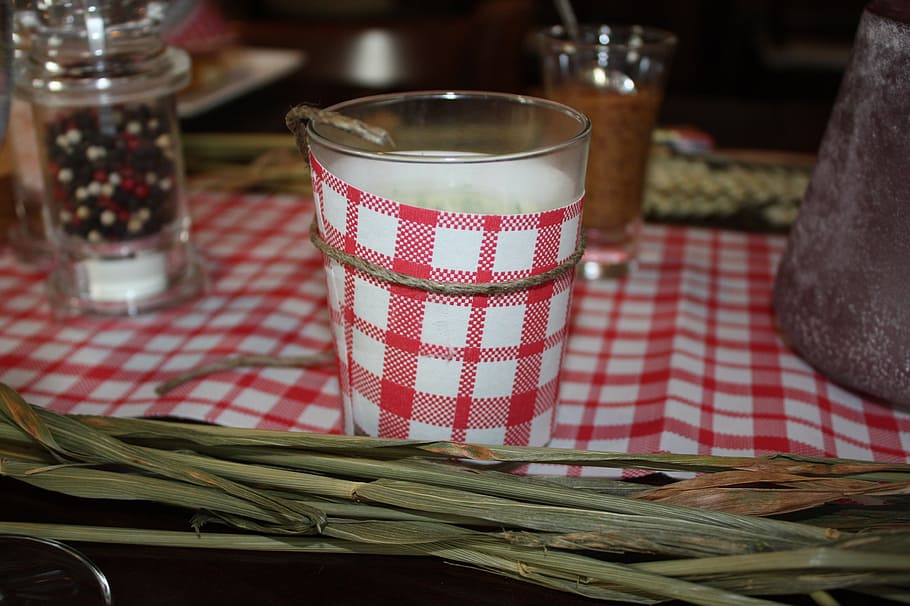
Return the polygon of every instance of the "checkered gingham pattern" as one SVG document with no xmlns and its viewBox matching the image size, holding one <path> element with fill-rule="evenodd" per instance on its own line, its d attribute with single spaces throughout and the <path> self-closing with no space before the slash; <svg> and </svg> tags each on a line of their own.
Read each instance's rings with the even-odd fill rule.
<svg viewBox="0 0 910 606">
<path fill-rule="evenodd" d="M 386 437 L 515 444 L 545 445 L 552 439 L 560 369 L 564 349 L 573 278 L 571 270 L 544 284 L 499 295 L 443 295 L 416 288 L 391 284 L 326 257 L 328 301 L 340 367 L 345 430 Z M 330 173 L 311 155 L 312 181 L 320 232 L 329 246 L 406 276 L 445 282 L 487 284 L 525 278 L 551 270 L 568 260 L 577 249 L 580 227 L 581 200 L 555 210 L 525 214 L 503 215 L 445 212 L 403 204 L 359 190 Z"/>
<path fill-rule="evenodd" d="M 686 227 L 646 225 L 643 230 L 641 267 L 625 281 L 575 282 L 553 446 L 632 452 L 704 453 L 751 456 L 783 451 L 874 460 L 910 462 L 910 412 L 842 389 L 812 370 L 783 344 L 775 331 L 770 307 L 773 273 L 785 241 L 779 236 Z M 188 368 L 239 353 L 291 355 L 322 351 L 331 346 L 322 257 L 307 239 L 313 209 L 311 200 L 283 195 L 221 194 L 204 192 L 193 195 L 194 237 L 207 262 L 212 286 L 206 297 L 173 309 L 135 318 L 55 320 L 43 296 L 43 274 L 20 266 L 7 249 L 0 257 L 0 378 L 31 401 L 57 411 L 124 416 L 174 415 L 242 427 L 338 432 L 343 428 L 336 365 L 308 369 L 288 368 L 243 369 L 210 375 L 159 397 L 153 392 L 157 384 Z"/>
</svg>

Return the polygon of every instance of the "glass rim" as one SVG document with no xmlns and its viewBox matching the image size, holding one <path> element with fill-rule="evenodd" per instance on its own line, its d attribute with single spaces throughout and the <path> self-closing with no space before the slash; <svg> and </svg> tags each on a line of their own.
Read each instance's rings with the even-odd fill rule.
<svg viewBox="0 0 910 606">
<path fill-rule="evenodd" d="M 501 92 L 466 90 L 447 90 L 442 89 L 378 94 L 351 99 L 327 107 L 325 111 L 338 111 L 350 107 L 417 99 L 432 99 L 448 101 L 490 99 L 546 109 L 568 116 L 576 121 L 579 127 L 574 134 L 562 141 L 521 151 L 499 154 L 461 155 L 457 154 L 421 155 L 359 149 L 334 141 L 317 132 L 312 121 L 308 123 L 306 129 L 308 141 L 314 141 L 338 153 L 378 161 L 405 163 L 436 164 L 478 164 L 531 158 L 549 154 L 579 144 L 589 137 L 592 127 L 590 119 L 583 113 L 565 104 L 535 96 Z"/>
<path fill-rule="evenodd" d="M 98 566 L 84 554 L 67 544 L 57 540 L 30 535 L 10 533 L 0 534 L 0 542 L 17 542 L 40 548 L 45 548 L 59 553 L 82 566 L 84 570 L 88 572 L 97 585 L 94 587 L 98 592 L 102 603 L 109 606 L 112 602 L 112 591 L 108 579 Z"/>
<path fill-rule="evenodd" d="M 633 24 L 583 23 L 578 26 L 581 32 L 595 31 L 600 28 L 607 28 L 611 31 L 624 34 L 624 39 L 628 40 L 628 34 L 638 32 L 647 37 L 639 43 L 632 44 L 628 42 L 610 42 L 606 44 L 592 41 L 569 39 L 566 28 L 562 25 L 555 25 L 539 30 L 538 36 L 554 46 L 560 46 L 568 51 L 575 48 L 613 49 L 662 50 L 675 47 L 678 42 L 678 38 L 676 34 L 668 30 L 652 26 Z"/>
</svg>

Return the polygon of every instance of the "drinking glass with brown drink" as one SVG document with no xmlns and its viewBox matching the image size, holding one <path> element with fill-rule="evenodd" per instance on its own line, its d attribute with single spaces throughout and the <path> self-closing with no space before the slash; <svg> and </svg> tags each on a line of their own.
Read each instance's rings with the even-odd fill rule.
<svg viewBox="0 0 910 606">
<path fill-rule="evenodd" d="M 585 113 L 593 124 L 588 166 L 583 220 L 589 248 L 580 265 L 582 274 L 588 278 L 625 275 L 635 262 L 644 188 L 652 135 L 677 39 L 672 33 L 654 28 L 638 26 L 581 25 L 576 35 L 570 36 L 562 25 L 547 29 L 540 35 L 544 91 L 545 95 Z"/>
</svg>

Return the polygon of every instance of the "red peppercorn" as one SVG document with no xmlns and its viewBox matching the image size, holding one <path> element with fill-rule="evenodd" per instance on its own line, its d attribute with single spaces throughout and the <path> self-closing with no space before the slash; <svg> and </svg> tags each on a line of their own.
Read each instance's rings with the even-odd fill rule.
<svg viewBox="0 0 910 606">
<path fill-rule="evenodd" d="M 107 182 L 108 178 L 108 174 L 105 170 L 98 169 L 93 172 L 93 180 L 99 183 L 103 183 Z"/>
<path fill-rule="evenodd" d="M 149 193 L 149 189 L 147 185 L 143 183 L 135 184 L 134 192 L 137 198 L 143 199 L 147 198 Z"/>
</svg>

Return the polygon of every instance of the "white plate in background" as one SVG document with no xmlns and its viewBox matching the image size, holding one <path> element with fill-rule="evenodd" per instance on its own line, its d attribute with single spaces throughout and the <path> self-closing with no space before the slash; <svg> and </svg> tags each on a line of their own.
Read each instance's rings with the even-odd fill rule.
<svg viewBox="0 0 910 606">
<path fill-rule="evenodd" d="M 289 49 L 243 48 L 229 50 L 230 55 L 224 76 L 218 79 L 209 86 L 190 90 L 178 94 L 178 113 L 181 118 L 193 118 L 219 105 L 281 78 L 298 68 L 304 63 L 305 55 L 302 51 Z"/>
</svg>

